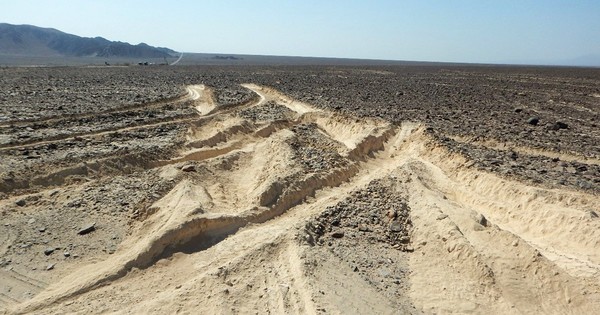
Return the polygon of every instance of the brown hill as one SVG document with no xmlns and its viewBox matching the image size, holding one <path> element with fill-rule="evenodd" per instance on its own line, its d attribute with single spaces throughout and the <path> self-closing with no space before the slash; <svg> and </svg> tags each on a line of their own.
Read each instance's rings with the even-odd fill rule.
<svg viewBox="0 0 600 315">
<path fill-rule="evenodd" d="M 150 46 L 144 43 L 133 45 L 123 42 L 111 41 L 101 37 L 87 38 L 66 33 L 50 28 L 45 28 L 29 25 L 15 25 L 4 23 L 0 23 L 0 55 L 12 55 L 28 57 L 52 57 L 56 56 L 77 57 L 117 57 L 140 58 L 159 58 L 170 57 L 175 51 L 165 48 L 161 48 Z"/>
</svg>

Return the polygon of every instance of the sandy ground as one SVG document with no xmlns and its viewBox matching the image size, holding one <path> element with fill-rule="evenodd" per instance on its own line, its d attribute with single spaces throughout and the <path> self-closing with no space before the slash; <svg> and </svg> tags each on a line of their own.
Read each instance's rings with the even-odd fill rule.
<svg viewBox="0 0 600 315">
<path fill-rule="evenodd" d="M 467 159 L 437 143 L 424 126 L 409 121 L 397 126 L 381 119 L 356 118 L 315 108 L 269 88 L 247 83 L 243 85 L 260 96 L 252 102 L 226 107 L 217 106 L 209 86 L 189 86 L 189 97 L 200 118 L 190 123 L 184 144 L 175 157 L 148 162 L 143 171 L 130 176 L 141 183 L 152 181 L 160 187 L 123 186 L 125 193 L 152 190 L 153 197 L 141 203 L 134 214 L 108 211 L 85 215 L 76 225 L 66 214 L 48 204 L 68 203 L 102 187 L 115 190 L 123 176 L 113 176 L 89 181 L 82 185 L 64 185 L 1 200 L 4 210 L 0 232 L 0 254 L 19 247 L 20 256 L 0 269 L 0 310 L 6 313 L 62 314 L 67 313 L 312 314 L 593 314 L 600 309 L 600 221 L 597 214 L 600 196 L 581 192 L 536 187 L 475 169 Z M 47 237 L 44 243 L 17 243 L 25 225 Z M 70 230 L 52 238 L 39 223 L 47 220 L 69 226 Z M 77 230 L 94 219 L 95 230 L 79 236 Z M 9 211 L 19 199 L 28 201 L 16 211 Z M 97 251 L 90 244 L 106 249 Z"/>
</svg>

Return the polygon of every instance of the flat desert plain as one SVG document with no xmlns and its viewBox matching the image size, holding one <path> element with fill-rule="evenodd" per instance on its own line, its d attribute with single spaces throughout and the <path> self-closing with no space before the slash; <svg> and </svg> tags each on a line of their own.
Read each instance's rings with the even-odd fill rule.
<svg viewBox="0 0 600 315">
<path fill-rule="evenodd" d="M 196 66 L 1 68 L 0 76 L 0 313 L 266 314 L 598 314 L 600 302 L 600 69 L 439 65 L 422 66 L 296 66 Z"/>
</svg>

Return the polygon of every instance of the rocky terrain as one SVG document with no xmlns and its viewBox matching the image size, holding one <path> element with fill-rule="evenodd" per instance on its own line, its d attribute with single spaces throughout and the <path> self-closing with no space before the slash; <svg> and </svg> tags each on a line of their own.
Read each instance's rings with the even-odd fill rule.
<svg viewBox="0 0 600 315">
<path fill-rule="evenodd" d="M 439 66 L 373 67 L 138 67 L 0 68 L 0 293 L 0 313 L 36 313 L 111 312 L 124 313 L 413 313 L 591 313 L 600 307 L 599 267 L 600 141 L 600 72 L 594 69 Z"/>
</svg>

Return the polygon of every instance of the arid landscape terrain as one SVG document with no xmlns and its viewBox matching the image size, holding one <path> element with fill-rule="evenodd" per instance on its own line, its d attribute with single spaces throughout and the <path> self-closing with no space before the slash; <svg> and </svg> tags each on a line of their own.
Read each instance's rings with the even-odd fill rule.
<svg viewBox="0 0 600 315">
<path fill-rule="evenodd" d="M 405 66 L 224 66 L 37 67 L 0 68 L 0 314 L 126 313 L 131 314 L 466 314 L 597 314 L 600 302 L 600 69 L 535 67 L 476 66 L 432 64 Z"/>
</svg>

